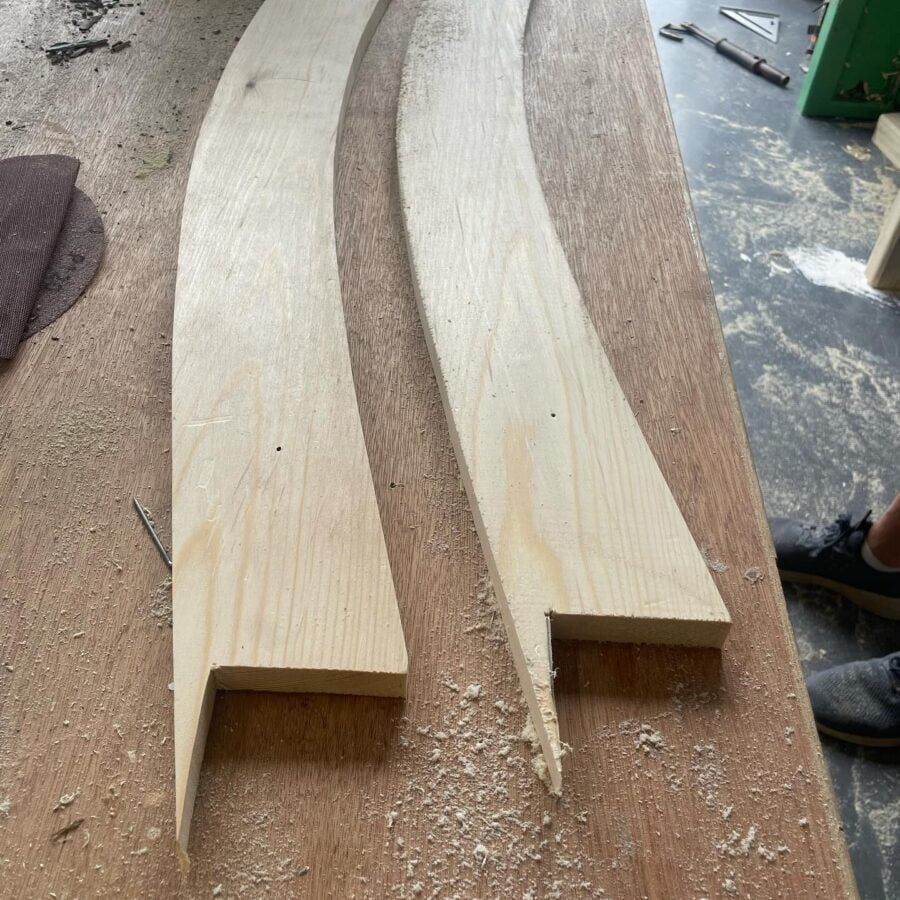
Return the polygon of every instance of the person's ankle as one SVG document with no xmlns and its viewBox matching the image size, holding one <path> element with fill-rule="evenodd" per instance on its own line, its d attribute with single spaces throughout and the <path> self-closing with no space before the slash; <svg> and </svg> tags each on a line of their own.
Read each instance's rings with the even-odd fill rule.
<svg viewBox="0 0 900 900">
<path fill-rule="evenodd" d="M 872 523 L 866 535 L 866 542 L 871 552 L 882 565 L 889 568 L 900 568 L 900 528 L 898 528 L 898 520 L 895 502 L 889 509 Z"/>
<path fill-rule="evenodd" d="M 889 553 L 885 553 L 883 545 L 879 545 L 877 541 L 871 541 L 871 530 L 862 545 L 861 554 L 864 562 L 875 570 L 883 572 L 900 572 L 900 553 L 894 557 Z"/>
</svg>

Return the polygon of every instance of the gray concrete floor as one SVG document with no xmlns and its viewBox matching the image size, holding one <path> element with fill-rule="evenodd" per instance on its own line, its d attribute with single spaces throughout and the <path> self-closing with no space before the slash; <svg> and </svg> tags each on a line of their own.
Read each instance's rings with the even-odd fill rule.
<svg viewBox="0 0 900 900">
<path fill-rule="evenodd" d="M 774 0 L 764 8 L 782 14 L 780 42 L 773 44 L 719 15 L 715 5 L 696 0 L 647 0 L 652 25 L 691 21 L 764 57 L 792 75 L 788 89 L 780 89 L 744 71 L 692 37 L 676 44 L 658 36 L 658 51 L 746 423 L 768 513 L 828 521 L 843 511 L 880 513 L 900 488 L 900 298 L 868 289 L 861 270 L 900 178 L 871 143 L 871 126 L 803 119 L 796 110 L 807 27 L 817 5 L 807 0 Z M 824 738 L 823 745 L 862 897 L 868 900 L 900 897 L 900 753 L 859 748 Z M 807 672 L 900 650 L 900 624 L 873 617 L 825 590 L 788 588 L 785 592 L 800 658 Z"/>
</svg>

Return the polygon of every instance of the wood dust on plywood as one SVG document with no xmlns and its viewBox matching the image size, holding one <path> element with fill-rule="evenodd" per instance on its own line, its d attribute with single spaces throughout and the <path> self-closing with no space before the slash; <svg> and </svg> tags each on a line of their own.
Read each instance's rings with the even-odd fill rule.
<svg viewBox="0 0 900 900">
<path fill-rule="evenodd" d="M 172 577 L 167 575 L 151 593 L 149 611 L 152 618 L 156 621 L 157 627 L 161 628 L 165 625 L 171 628 L 173 619 L 172 602 Z"/>
</svg>

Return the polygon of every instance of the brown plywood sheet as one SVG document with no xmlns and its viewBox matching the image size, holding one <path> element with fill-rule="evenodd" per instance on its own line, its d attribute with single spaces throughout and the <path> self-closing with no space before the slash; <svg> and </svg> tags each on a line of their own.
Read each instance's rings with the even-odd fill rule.
<svg viewBox="0 0 900 900">
<path fill-rule="evenodd" d="M 175 867 L 170 632 L 165 622 L 167 572 L 129 505 L 136 493 L 169 540 L 170 334 L 180 207 L 197 129 L 230 49 L 252 12 L 252 4 L 163 0 L 142 18 L 134 7 L 106 17 L 136 36 L 126 53 L 78 60 L 34 81 L 35 52 L 17 43 L 23 28 L 56 37 L 49 14 L 16 0 L 23 13 L 0 22 L 0 41 L 26 129 L 0 132 L 1 152 L 66 152 L 81 156 L 83 187 L 103 212 L 109 241 L 105 263 L 81 302 L 0 370 L 0 857 L 0 879 L 13 896 L 213 896 L 360 897 L 549 897 L 848 896 L 853 886 L 801 680 L 643 5 L 537 0 L 526 41 L 526 81 L 534 152 L 563 246 L 620 381 L 692 531 L 707 551 L 735 625 L 723 652 L 557 642 L 554 649 L 561 734 L 574 750 L 565 760 L 563 800 L 551 799 L 533 775 L 513 666 L 491 597 L 415 307 L 401 229 L 393 140 L 397 88 L 415 3 L 394 2 L 373 40 L 349 103 L 338 168 L 337 220 L 342 289 L 361 416 L 410 656 L 409 701 L 226 692 L 217 702 L 196 806 L 187 878 Z M 135 178 L 149 158 L 168 160 L 145 178 Z M 79 827 L 51 842 L 50 835 L 80 819 Z"/>
</svg>

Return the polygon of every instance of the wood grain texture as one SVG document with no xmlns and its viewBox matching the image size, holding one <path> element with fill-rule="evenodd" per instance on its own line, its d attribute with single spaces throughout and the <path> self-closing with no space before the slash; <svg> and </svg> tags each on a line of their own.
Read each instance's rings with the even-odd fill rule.
<svg viewBox="0 0 900 900">
<path fill-rule="evenodd" d="M 874 144 L 881 150 L 893 166 L 900 167 L 900 113 L 890 113 L 881 115 L 878 119 L 872 139 Z"/>
<path fill-rule="evenodd" d="M 900 290 L 900 193 L 898 193 L 888 210 L 867 263 L 865 272 L 868 283 L 875 288 L 883 290 Z M 890 113 L 879 116 L 872 140 L 894 167 L 900 167 L 900 113 Z"/>
<path fill-rule="evenodd" d="M 193 804 L 216 688 L 403 696 L 408 659 L 357 408 L 340 293 L 334 224 L 335 149 L 346 96 L 365 47 L 387 0 L 266 0 L 237 46 L 221 78 L 198 138 L 184 203 L 174 311 L 172 413 L 176 830 L 181 847 L 187 846 Z"/>
<path fill-rule="evenodd" d="M 394 153 L 394 122 L 402 62 L 415 11 L 412 0 L 391 3 L 363 61 L 347 107 L 337 167 L 337 239 L 342 293 L 361 418 L 411 661 L 407 699 L 223 691 L 210 730 L 191 840 L 192 872 L 183 880 L 175 866 L 171 638 L 153 600 L 167 571 L 129 504 L 134 493 L 151 508 L 164 539 L 169 539 L 170 342 L 179 221 L 194 141 L 222 69 L 256 5 L 232 0 L 162 1 L 109 13 L 110 30 L 134 35 L 131 49 L 46 69 L 38 45 L 61 39 L 57 8 L 13 0 L 10 15 L 0 18 L 0 43 L 17 130 L 0 128 L 1 152 L 72 152 L 82 158 L 80 182 L 104 214 L 110 243 L 104 264 L 82 301 L 53 326 L 30 340 L 0 376 L 0 799 L 0 883 L 12 897 L 209 897 L 220 883 L 223 897 L 411 898 L 413 885 L 467 897 L 592 897 L 731 897 L 776 898 L 853 896 L 853 885 L 807 705 L 648 27 L 641 4 L 537 0 L 526 35 L 525 84 L 531 138 L 549 208 L 577 282 L 621 385 L 693 533 L 729 568 L 713 576 L 735 618 L 727 651 L 555 641 L 556 695 L 562 737 L 576 752 L 564 761 L 564 797 L 551 799 L 531 773 L 529 749 L 514 739 L 524 725 L 514 669 L 490 592 L 418 316 L 404 248 Z M 148 178 L 135 178 L 149 154 L 171 150 L 172 163 Z M 664 737 L 664 751 L 638 747 L 644 723 Z M 49 843 L 49 835 L 80 817 L 85 822 L 63 842 Z M 460 708 L 468 684 L 481 684 L 482 697 Z M 78 794 L 69 806 L 53 812 L 62 794 Z M 677 308 L 676 316 L 655 316 L 661 303 Z M 613 189 L 622 200 L 614 207 L 602 201 Z"/>
<path fill-rule="evenodd" d="M 423 0 L 407 52 L 397 124 L 397 147 L 402 207 L 417 298 L 463 478 L 553 789 L 561 789 L 561 752 L 553 692 L 549 630 L 557 637 L 721 647 L 731 619 L 618 383 L 588 316 L 547 210 L 529 140 L 524 97 L 523 43 L 530 0 L 506 0 L 488 5 L 474 0 Z"/>
<path fill-rule="evenodd" d="M 897 193 L 887 212 L 866 265 L 865 272 L 867 282 L 876 289 L 892 291 L 900 289 L 900 193 Z"/>
</svg>

